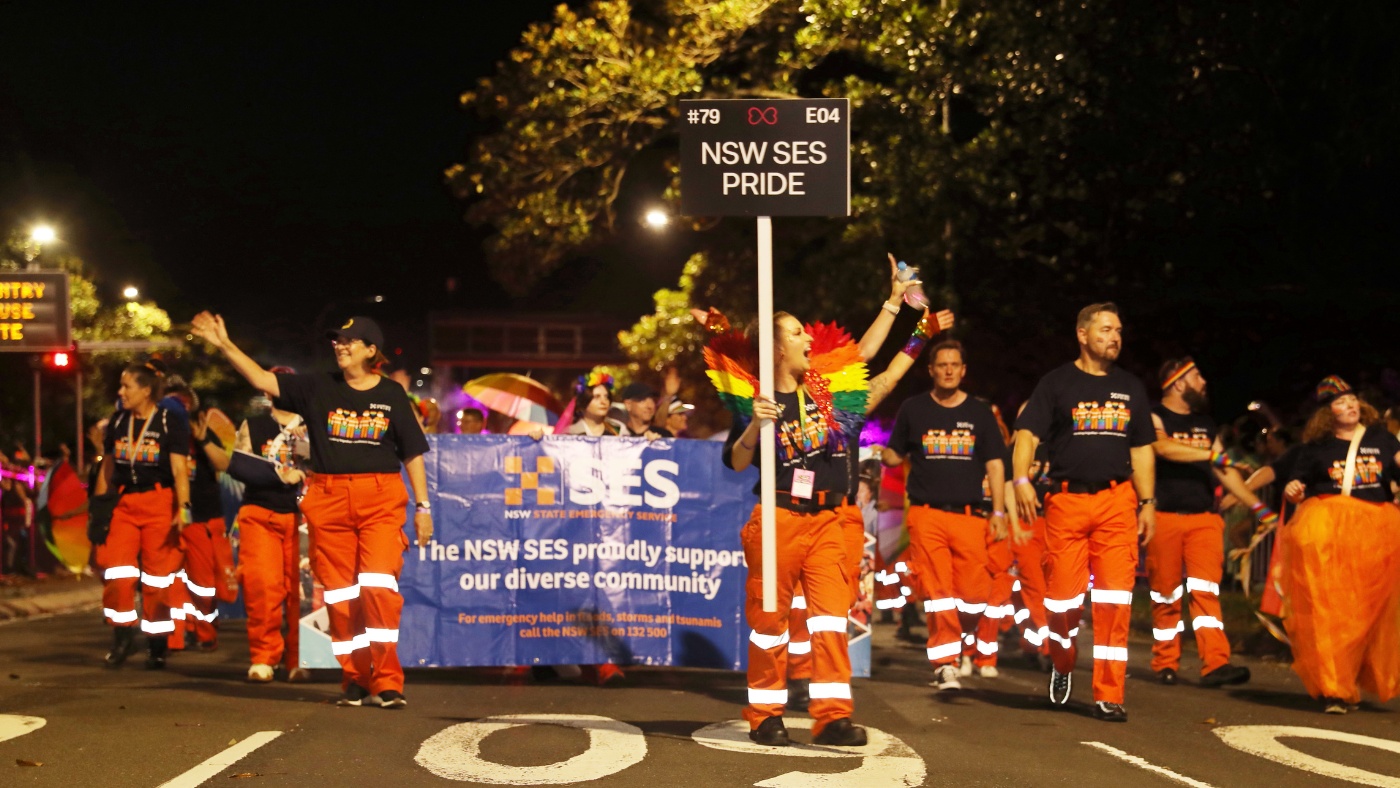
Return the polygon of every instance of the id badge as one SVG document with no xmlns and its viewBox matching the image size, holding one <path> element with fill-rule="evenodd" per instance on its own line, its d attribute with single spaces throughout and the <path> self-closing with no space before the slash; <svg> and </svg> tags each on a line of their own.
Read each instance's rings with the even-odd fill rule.
<svg viewBox="0 0 1400 788">
<path fill-rule="evenodd" d="M 792 487 L 790 493 L 793 498 L 797 499 L 808 500 L 813 497 L 815 480 L 815 472 L 809 470 L 795 469 L 794 471 Z"/>
</svg>

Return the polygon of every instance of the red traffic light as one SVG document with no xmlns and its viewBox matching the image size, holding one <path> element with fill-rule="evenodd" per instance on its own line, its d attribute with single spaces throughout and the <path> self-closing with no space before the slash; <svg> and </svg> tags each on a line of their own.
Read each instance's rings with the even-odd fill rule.
<svg viewBox="0 0 1400 788">
<path fill-rule="evenodd" d="M 66 369 L 70 366 L 71 362 L 70 354 L 66 352 L 55 352 L 51 358 L 51 365 L 56 368 Z"/>
</svg>

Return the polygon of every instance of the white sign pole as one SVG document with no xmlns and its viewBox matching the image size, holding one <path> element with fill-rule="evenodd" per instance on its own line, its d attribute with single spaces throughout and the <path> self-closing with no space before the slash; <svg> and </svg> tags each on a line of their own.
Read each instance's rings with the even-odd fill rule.
<svg viewBox="0 0 1400 788">
<path fill-rule="evenodd" d="M 762 541 L 762 596 L 763 612 L 777 612 L 776 555 L 776 467 L 774 425 L 771 421 L 761 425 L 760 440 L 760 490 Z M 774 397 L 774 341 L 773 318 L 772 243 L 772 224 L 770 216 L 757 217 L 758 276 L 759 366 L 759 394 L 771 401 Z"/>
</svg>

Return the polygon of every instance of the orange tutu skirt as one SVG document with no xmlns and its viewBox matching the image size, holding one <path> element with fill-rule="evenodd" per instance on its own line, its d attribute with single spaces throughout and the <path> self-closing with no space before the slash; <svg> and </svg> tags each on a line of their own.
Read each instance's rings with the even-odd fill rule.
<svg viewBox="0 0 1400 788">
<path fill-rule="evenodd" d="M 1388 701 L 1400 693 L 1400 509 L 1392 504 L 1371 503 L 1344 496 L 1326 496 L 1306 500 L 1282 530 L 1281 584 L 1284 594 L 1284 622 L 1294 651 L 1293 667 L 1312 696 L 1338 698 L 1351 703 L 1359 702 L 1362 689 Z"/>
</svg>

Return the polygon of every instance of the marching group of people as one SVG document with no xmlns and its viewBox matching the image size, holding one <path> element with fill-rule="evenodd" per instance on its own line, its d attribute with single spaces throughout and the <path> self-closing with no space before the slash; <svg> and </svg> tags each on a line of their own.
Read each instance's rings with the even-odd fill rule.
<svg viewBox="0 0 1400 788">
<path fill-rule="evenodd" d="M 934 388 L 901 404 L 887 446 L 875 448 L 884 465 L 906 467 L 908 564 L 898 576 L 906 602 L 923 603 L 932 686 L 953 692 L 972 671 L 995 678 L 999 635 L 1015 618 L 1024 648 L 1044 661 L 1051 705 L 1071 701 L 1080 622 L 1087 602 L 1093 617 L 1092 715 L 1123 722 L 1128 636 L 1140 549 L 1145 551 L 1153 624 L 1152 670 L 1161 683 L 1176 684 L 1187 620 L 1198 645 L 1202 687 L 1244 683 L 1250 671 L 1232 663 L 1219 600 L 1225 556 L 1217 487 L 1248 507 L 1266 530 L 1282 520 L 1252 492 L 1272 480 L 1282 485 L 1292 515 L 1280 533 L 1278 580 L 1298 674 L 1330 713 L 1345 713 L 1365 689 L 1386 700 L 1400 692 L 1400 514 L 1392 502 L 1400 445 L 1346 382 L 1331 376 L 1317 388 L 1318 407 L 1299 445 L 1246 479 L 1224 449 L 1208 410 L 1205 373 L 1186 357 L 1162 365 L 1155 404 L 1141 381 L 1117 366 L 1123 327 L 1115 304 L 1099 302 L 1080 310 L 1076 326 L 1080 356 L 1045 375 L 1008 429 L 995 406 L 964 391 L 968 352 L 955 339 L 935 343 L 927 361 Z M 412 537 L 425 546 L 434 532 L 422 458 L 430 448 L 405 389 L 379 374 L 384 336 L 372 320 L 355 317 L 331 335 L 337 372 L 300 375 L 287 368 L 263 369 L 232 342 L 220 316 L 196 315 L 192 328 L 264 396 L 266 407 L 240 425 L 233 448 L 219 439 L 190 387 L 157 364 L 132 364 L 121 374 L 120 407 L 107 426 L 93 493 L 93 539 L 104 580 L 104 615 L 115 635 L 107 663 L 120 666 L 146 634 L 149 667 L 159 668 L 188 630 L 197 649 L 215 647 L 215 599 L 237 579 L 220 575 L 224 526 L 217 477 L 223 471 L 243 483 L 241 576 L 248 615 L 252 681 L 305 677 L 295 664 L 301 517 L 309 527 L 311 568 L 324 589 L 332 650 L 342 667 L 340 704 L 402 708 L 404 675 L 397 656 L 401 602 L 397 581 L 410 540 L 404 516 L 413 502 Z M 859 747 L 867 736 L 853 721 L 846 616 L 856 602 L 866 531 L 858 439 L 866 418 L 954 319 L 952 312 L 928 313 L 886 369 L 870 377 L 864 365 L 884 344 L 908 287 L 891 260 L 891 295 L 859 342 L 834 324 L 805 324 L 787 312 L 774 315 L 773 398 L 760 395 L 757 342 L 715 310 L 694 312 L 710 336 L 705 355 L 710 379 L 734 418 L 722 457 L 737 472 L 759 463 L 768 424 L 776 461 L 777 611 L 764 610 L 761 505 L 740 532 L 747 560 L 748 719 L 753 741 L 778 747 L 790 742 L 782 717 L 789 704 L 808 707 L 816 743 Z M 663 419 L 682 430 L 689 407 L 638 382 L 620 392 L 624 413 L 611 417 L 612 379 L 586 375 L 557 431 L 575 435 L 670 436 Z M 464 431 L 482 421 L 479 411 L 458 416 Z"/>
</svg>

